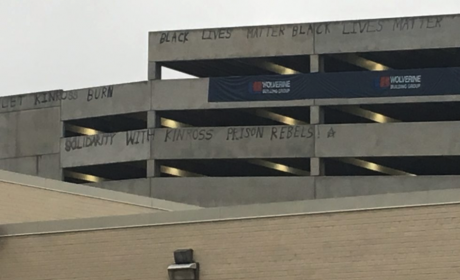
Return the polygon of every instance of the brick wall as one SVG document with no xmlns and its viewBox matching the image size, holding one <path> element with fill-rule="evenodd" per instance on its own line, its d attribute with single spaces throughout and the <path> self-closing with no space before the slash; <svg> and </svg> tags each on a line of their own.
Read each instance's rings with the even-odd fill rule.
<svg viewBox="0 0 460 280">
<path fill-rule="evenodd" d="M 201 280 L 261 279 L 266 280 L 308 279 L 327 280 L 368 280 L 417 280 L 460 279 L 460 205 L 450 205 L 323 214 L 172 225 L 97 231 L 0 238 L 0 280 L 41 279 L 105 279 L 116 280 L 135 279 L 150 280 L 167 279 L 166 266 L 172 262 L 172 252 L 179 248 L 193 248 L 202 268 Z"/>
<path fill-rule="evenodd" d="M 65 219 L 82 218 L 117 215 L 124 215 L 156 212 L 158 210 L 143 207 L 76 195 L 42 189 L 14 184 L 0 182 L 0 188 L 1 192 L 0 199 L 0 224 L 17 223 L 24 222 Z"/>
</svg>

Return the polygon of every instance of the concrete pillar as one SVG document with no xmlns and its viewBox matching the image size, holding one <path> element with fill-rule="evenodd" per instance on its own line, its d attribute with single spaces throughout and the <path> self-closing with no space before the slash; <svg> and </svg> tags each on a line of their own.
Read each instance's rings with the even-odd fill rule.
<svg viewBox="0 0 460 280">
<path fill-rule="evenodd" d="M 160 169 L 160 165 L 158 163 L 155 159 L 151 159 L 147 161 L 147 177 L 160 177 L 161 173 Z M 161 126 L 161 120 L 159 116 L 156 111 L 148 111 L 147 114 L 147 124 L 149 129 L 162 127 Z"/>
<path fill-rule="evenodd" d="M 311 158 L 310 161 L 310 175 L 313 176 L 321 176 L 325 175 L 325 173 L 324 160 L 320 158 Z M 316 125 L 323 124 L 324 122 L 324 112 L 322 107 L 318 106 L 311 106 L 310 109 L 310 124 L 312 125 Z M 315 128 L 315 131 L 317 131 L 317 128 Z"/>
<path fill-rule="evenodd" d="M 160 177 L 161 173 L 161 167 L 158 163 L 157 161 L 152 159 L 147 161 L 147 177 Z"/>
<path fill-rule="evenodd" d="M 324 176 L 325 174 L 325 169 L 324 160 L 320 158 L 310 158 L 310 176 Z"/>
<path fill-rule="evenodd" d="M 155 62 L 149 62 L 148 67 L 148 80 L 161 80 L 162 76 L 162 69 L 160 64 Z"/>
<path fill-rule="evenodd" d="M 325 171 L 324 160 L 320 158 L 311 158 L 310 161 L 310 175 L 313 176 L 323 176 L 325 175 Z M 311 106 L 310 109 L 310 124 L 312 125 L 316 125 L 323 124 L 324 122 L 324 111 L 322 107 L 318 106 Z M 314 130 L 317 131 L 317 128 Z"/>
<path fill-rule="evenodd" d="M 324 61 L 323 56 L 317 55 L 310 55 L 310 72 L 313 73 L 320 72 L 324 72 Z"/>
<path fill-rule="evenodd" d="M 148 128 L 157 128 L 161 127 L 161 119 L 157 112 L 155 111 L 148 111 L 147 114 L 147 122 Z"/>
<path fill-rule="evenodd" d="M 324 110 L 323 108 L 319 106 L 313 105 L 314 106 L 310 106 L 310 124 L 316 125 L 317 124 L 323 124 L 324 122 Z"/>
</svg>

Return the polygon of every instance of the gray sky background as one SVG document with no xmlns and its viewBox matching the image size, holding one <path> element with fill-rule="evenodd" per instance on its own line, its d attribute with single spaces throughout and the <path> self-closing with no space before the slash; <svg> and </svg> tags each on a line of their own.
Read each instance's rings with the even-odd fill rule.
<svg viewBox="0 0 460 280">
<path fill-rule="evenodd" d="M 310 22 L 355 19 L 460 13 L 460 0 L 285 0 L 281 1 L 259 0 L 130 0 L 0 0 L 0 96 L 56 89 L 72 89 L 102 85 L 147 80 L 147 40 L 149 31 L 229 26 Z M 165 75 L 170 78 L 182 77 L 176 73 L 167 71 Z"/>
</svg>

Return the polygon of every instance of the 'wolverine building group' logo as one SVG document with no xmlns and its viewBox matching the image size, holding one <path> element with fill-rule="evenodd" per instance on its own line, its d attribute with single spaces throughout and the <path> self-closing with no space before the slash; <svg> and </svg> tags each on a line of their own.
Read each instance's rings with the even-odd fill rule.
<svg viewBox="0 0 460 280">
<path fill-rule="evenodd" d="M 382 76 L 375 80 L 375 85 L 377 88 L 384 89 L 396 90 L 397 89 L 417 89 L 421 87 L 422 81 L 422 76 L 420 75 L 408 75 L 406 76 Z"/>
<path fill-rule="evenodd" d="M 292 81 L 289 80 L 285 81 L 255 81 L 250 83 L 250 87 L 249 91 L 254 94 L 282 94 L 289 93 L 291 89 L 291 82 Z"/>
</svg>

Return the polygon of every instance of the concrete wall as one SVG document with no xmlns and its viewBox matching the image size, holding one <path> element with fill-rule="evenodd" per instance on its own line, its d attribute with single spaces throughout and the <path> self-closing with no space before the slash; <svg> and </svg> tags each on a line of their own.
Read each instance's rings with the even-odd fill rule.
<svg viewBox="0 0 460 280">
<path fill-rule="evenodd" d="M 155 198 L 158 199 L 202 207 L 215 207 L 264 203 L 292 201 L 314 199 L 314 178 L 310 177 L 248 177 L 244 178 L 240 177 L 216 178 L 209 177 L 207 178 L 153 178 L 103 182 L 88 185 L 99 188 Z"/>
<path fill-rule="evenodd" d="M 208 158 L 258 158 L 309 157 L 313 155 L 314 130 L 313 126 L 264 126 L 256 127 L 234 127 L 194 128 L 172 129 L 157 129 L 155 139 L 152 145 L 152 154 L 154 159 L 191 159 L 195 158 L 199 159 Z"/>
<path fill-rule="evenodd" d="M 59 152 L 59 139 L 62 134 L 62 128 L 60 118 L 60 110 L 59 106 L 62 95 L 62 91 L 47 92 L 24 95 L 4 97 L 0 100 L 0 107 L 2 103 L 4 108 L 0 110 L 0 169 L 18 172 L 31 175 L 37 175 L 48 178 L 61 179 L 60 173 Z"/>
<path fill-rule="evenodd" d="M 56 180 L 62 180 L 62 175 L 60 163 L 60 154 L 49 154 L 47 155 L 43 155 L 37 156 L 38 163 L 37 168 L 37 176 Z M 11 170 L 14 171 L 16 170 Z"/>
<path fill-rule="evenodd" d="M 217 207 L 239 205 L 263 203 L 280 202 L 314 199 L 314 179 L 306 177 L 290 177 L 286 178 L 274 177 L 252 177 L 247 178 L 151 178 L 151 196 L 157 198 L 206 207 Z"/>
<path fill-rule="evenodd" d="M 216 207 L 264 203 L 306 200 L 374 195 L 396 193 L 404 193 L 433 190 L 458 189 L 460 176 L 348 176 L 346 177 L 237 177 L 159 178 L 141 179 L 117 181 L 109 181 L 90 185 L 100 188 L 156 198 L 203 207 Z"/>
<path fill-rule="evenodd" d="M 317 157 L 339 157 L 404 156 L 429 156 L 460 155 L 460 143 L 456 140 L 460 138 L 460 122 L 437 122 L 427 123 L 399 123 L 377 124 L 355 124 L 333 125 L 334 137 L 315 142 L 315 152 Z M 320 135 L 327 135 L 331 129 L 331 125 L 323 126 L 319 125 L 319 129 Z"/>
<path fill-rule="evenodd" d="M 91 165 L 106 163 L 123 162 L 132 161 L 145 160 L 150 158 L 150 143 L 154 138 L 154 129 L 147 129 L 145 130 L 140 130 L 112 133 L 66 138 L 61 139 L 61 164 L 63 168 L 68 167 Z"/>
<path fill-rule="evenodd" d="M 117 181 L 109 181 L 98 183 L 86 184 L 89 186 L 91 186 L 104 189 L 132 194 L 141 196 L 152 197 L 151 194 L 150 178 L 144 178 L 140 179 L 125 180 Z M 156 196 L 157 199 L 161 197 Z M 169 198 L 165 200 L 170 200 Z"/>
<path fill-rule="evenodd" d="M 0 158 L 24 157 L 45 154 L 59 153 L 59 139 L 61 135 L 60 112 L 60 107 L 51 108 L 4 113 L 0 114 Z"/>
<path fill-rule="evenodd" d="M 0 162 L 0 170 L 5 170 L 30 175 L 37 175 L 38 173 L 38 166 L 37 157 L 21 157 L 19 158 L 15 158 L 1 159 Z"/>
<path fill-rule="evenodd" d="M 455 30 L 460 23 L 460 18 L 455 15 L 442 16 L 366 20 L 354 21 L 313 23 L 286 25 L 246 27 L 160 32 L 151 32 L 149 38 L 149 61 L 154 62 L 181 60 L 276 56 L 319 53 L 359 52 L 416 49 L 460 47 L 460 37 Z"/>
<path fill-rule="evenodd" d="M 62 119 L 64 120 L 85 118 L 109 115 L 124 114 L 128 113 L 148 111 L 150 108 L 151 99 L 150 94 L 150 87 L 148 82 L 140 82 L 136 83 L 121 84 L 75 90 L 64 92 L 70 97 L 62 101 Z"/>
<path fill-rule="evenodd" d="M 17 119 L 17 127 L 16 138 L 11 139 L 16 142 L 16 156 L 26 156 L 59 153 L 59 139 L 62 134 L 62 129 L 60 119 L 60 108 L 48 108 L 50 109 L 30 110 L 18 112 Z"/>
<path fill-rule="evenodd" d="M 228 209 L 209 209 L 179 213 L 146 215 L 121 218 L 80 220 L 75 229 L 67 229 L 68 223 L 40 223 L 41 228 L 53 228 L 55 232 L 49 234 L 1 237 L 0 242 L 0 268 L 3 280 L 73 279 L 78 278 L 123 280 L 168 279 L 167 268 L 173 261 L 173 251 L 179 248 L 193 248 L 196 261 L 201 265 L 200 280 L 261 279 L 273 280 L 288 279 L 344 280 L 367 279 L 383 280 L 392 279 L 400 280 L 457 279 L 460 247 L 458 240 L 460 229 L 456 224 L 460 219 L 460 206 L 456 203 L 433 206 L 408 207 L 362 210 L 336 210 L 332 213 L 320 211 L 302 212 L 308 206 L 294 207 L 290 204 Z M 336 209 L 341 200 L 317 202 L 330 209 Z M 373 200 L 374 205 L 382 205 L 376 202 L 391 198 L 380 197 Z M 129 220 L 136 228 L 122 226 Z M 5 226 L 4 231 L 14 230 L 13 226 Z M 429 198 L 429 194 L 420 194 L 425 198 Z M 92 229 L 84 228 L 93 223 Z M 110 224 L 101 230 L 103 224 Z M 178 222 L 172 222 L 173 216 Z"/>
<path fill-rule="evenodd" d="M 314 47 L 312 34 L 303 34 L 293 37 L 293 29 L 299 25 L 281 25 L 283 26 L 246 27 L 197 30 L 174 31 L 166 32 L 154 32 L 149 34 L 149 61 L 162 61 L 199 59 L 227 58 L 250 57 L 278 55 L 296 54 L 313 53 Z M 272 48 L 266 46 L 276 46 L 276 51 Z"/>
<path fill-rule="evenodd" d="M 63 167 L 70 167 L 95 164 L 153 159 L 186 159 L 273 158 L 314 157 L 364 157 L 397 156 L 429 156 L 460 155 L 460 144 L 456 142 L 460 137 L 460 122 L 427 122 L 423 123 L 354 124 L 302 126 L 223 127 L 188 128 L 176 129 L 154 129 L 68 138 L 61 139 L 61 163 Z"/>
<path fill-rule="evenodd" d="M 61 178 L 60 159 L 59 154 L 46 154 L 48 155 L 43 155 L 28 157 L 9 158 L 5 159 L 0 159 L 0 170 L 4 170 L 13 172 L 17 172 L 22 174 L 33 175 L 45 178 L 59 180 L 63 179 Z"/>
<path fill-rule="evenodd" d="M 152 102 L 151 107 L 155 110 L 169 110 L 201 108 L 205 107 L 208 99 L 208 93 L 209 79 L 192 79 L 170 80 L 157 80 L 151 82 L 152 88 Z"/>
<path fill-rule="evenodd" d="M 419 176 L 415 177 L 411 176 L 368 176 L 364 177 L 356 176 L 351 177 L 317 177 L 315 180 L 315 193 L 317 199 L 328 198 L 343 197 L 362 196 L 383 194 L 412 192 L 441 190 L 448 189 L 456 189 L 460 188 L 459 180 L 460 176 Z"/>
<path fill-rule="evenodd" d="M 60 101 L 69 97 L 68 95 L 61 90 L 55 90 L 51 91 L 39 92 L 34 93 L 18 95 L 0 97 L 0 113 L 36 109 L 60 106 Z"/>
</svg>

